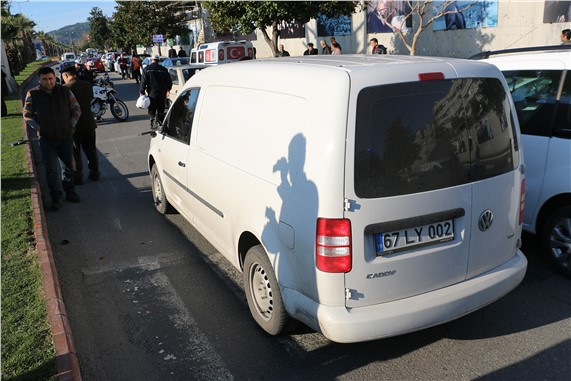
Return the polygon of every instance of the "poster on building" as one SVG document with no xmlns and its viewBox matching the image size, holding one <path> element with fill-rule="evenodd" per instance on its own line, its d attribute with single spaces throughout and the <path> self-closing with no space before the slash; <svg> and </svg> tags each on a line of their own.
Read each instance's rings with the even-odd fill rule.
<svg viewBox="0 0 571 381">
<path fill-rule="evenodd" d="M 433 8 L 434 16 L 441 12 L 452 12 L 436 19 L 433 26 L 433 31 L 446 30 L 453 30 L 471 28 L 476 28 L 497 27 L 498 23 L 498 0 L 491 0 L 487 1 L 480 1 L 476 3 L 472 1 L 435 1 Z"/>
<path fill-rule="evenodd" d="M 402 0 L 380 0 L 376 1 L 366 1 L 367 23 L 367 31 L 369 34 L 374 33 L 392 33 L 394 29 L 399 29 L 405 32 L 409 32 L 412 27 L 412 17 L 407 17 L 411 12 L 411 8 L 409 2 Z"/>
<path fill-rule="evenodd" d="M 280 35 L 280 39 L 297 38 L 305 38 L 305 23 L 300 23 L 295 20 L 291 22 L 282 21 L 278 24 L 278 28 Z"/>
<path fill-rule="evenodd" d="M 543 23 L 556 23 L 571 22 L 571 1 L 560 1 L 546 0 L 544 6 L 544 12 Z"/>
<path fill-rule="evenodd" d="M 347 36 L 351 35 L 351 16 L 342 16 L 334 18 L 330 18 L 324 15 L 320 14 L 316 17 L 318 37 L 331 36 Z"/>
</svg>

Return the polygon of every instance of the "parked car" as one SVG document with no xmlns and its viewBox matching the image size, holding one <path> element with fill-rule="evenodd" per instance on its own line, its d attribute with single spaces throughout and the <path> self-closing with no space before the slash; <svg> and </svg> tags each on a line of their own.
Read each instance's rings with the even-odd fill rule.
<svg viewBox="0 0 571 381">
<path fill-rule="evenodd" d="M 145 67 L 151 63 L 151 56 L 147 57 L 145 57 L 142 61 L 141 66 L 143 70 Z M 159 59 L 159 64 L 160 64 L 167 59 L 169 59 L 169 57 L 165 57 L 161 56 Z"/>
<path fill-rule="evenodd" d="M 91 58 L 86 61 L 85 66 L 91 66 L 93 71 L 100 72 L 106 72 L 105 67 L 102 61 L 98 58 Z"/>
<path fill-rule="evenodd" d="M 526 194 L 525 201 L 524 230 L 537 235 L 540 239 L 543 246 L 543 250 L 564 275 L 571 277 L 571 45 L 514 49 L 486 53 L 482 55 L 490 58 L 483 60 L 497 66 L 503 73 L 506 79 L 514 101 L 522 133 L 522 142 L 525 154 L 526 172 Z"/>
<path fill-rule="evenodd" d="M 496 301 L 516 287 L 526 274 L 527 260 L 519 248 L 521 244 L 524 178 L 519 128 L 503 74 L 493 65 L 466 60 L 413 56 L 328 55 L 300 60 L 295 57 L 262 59 L 212 66 L 189 79 L 168 111 L 164 121 L 151 138 L 148 157 L 153 203 L 160 214 L 176 208 L 242 274 L 246 299 L 254 320 L 269 334 L 276 335 L 289 330 L 297 319 L 335 342 L 356 342 L 404 334 L 456 319 Z"/>
<path fill-rule="evenodd" d="M 63 70 L 63 69 L 68 67 L 76 65 L 75 64 L 75 60 L 66 60 L 62 62 L 61 62 L 59 66 L 59 71 Z"/>
<path fill-rule="evenodd" d="M 175 66 L 186 65 L 190 63 L 190 57 L 181 57 L 177 58 L 168 58 L 163 61 L 160 63 L 162 66 L 169 67 Z"/>
<path fill-rule="evenodd" d="M 189 64 L 187 65 L 175 66 L 167 68 L 172 81 L 172 87 L 169 97 L 173 102 L 178 94 L 189 79 L 198 72 L 210 66 L 202 64 Z"/>
<path fill-rule="evenodd" d="M 75 53 L 71 52 L 65 52 L 67 53 L 63 53 L 61 57 L 61 61 L 73 61 L 77 58 L 76 57 Z"/>
</svg>

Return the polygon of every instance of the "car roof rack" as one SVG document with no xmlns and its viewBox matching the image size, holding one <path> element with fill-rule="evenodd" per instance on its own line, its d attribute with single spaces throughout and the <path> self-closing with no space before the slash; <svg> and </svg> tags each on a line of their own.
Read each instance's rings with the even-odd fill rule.
<svg viewBox="0 0 571 381">
<path fill-rule="evenodd" d="M 485 51 L 474 55 L 469 57 L 468 59 L 478 60 L 479 59 L 484 59 L 488 58 L 493 55 L 497 55 L 514 53 L 531 52 L 561 50 L 571 50 L 571 44 L 566 44 L 564 45 L 552 45 L 548 46 L 528 47 L 507 49 L 494 51 Z"/>
</svg>

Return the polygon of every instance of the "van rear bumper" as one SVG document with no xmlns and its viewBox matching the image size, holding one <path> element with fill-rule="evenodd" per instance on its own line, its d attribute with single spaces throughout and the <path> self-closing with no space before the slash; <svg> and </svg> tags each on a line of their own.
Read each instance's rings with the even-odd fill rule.
<svg viewBox="0 0 571 381">
<path fill-rule="evenodd" d="M 333 307 L 320 305 L 303 297 L 304 300 L 297 299 L 298 304 L 293 316 L 321 333 L 330 340 L 341 343 L 348 343 L 372 340 L 399 335 L 444 323 L 468 314 L 493 302 L 504 296 L 520 284 L 525 275 L 527 267 L 527 259 L 519 249 L 517 254 L 511 259 L 500 266 L 486 273 L 454 285 L 416 296 L 372 306 L 348 309 L 344 307 Z M 295 303 L 294 298 L 300 298 L 290 294 L 286 298 Z M 292 290 L 285 290 L 286 294 Z"/>
</svg>

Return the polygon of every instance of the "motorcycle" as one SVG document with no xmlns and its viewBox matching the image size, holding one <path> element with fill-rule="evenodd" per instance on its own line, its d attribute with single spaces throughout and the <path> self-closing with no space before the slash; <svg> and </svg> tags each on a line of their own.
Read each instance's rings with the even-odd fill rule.
<svg viewBox="0 0 571 381">
<path fill-rule="evenodd" d="M 103 116 L 109 106 L 114 118 L 121 122 L 127 120 L 129 116 L 129 111 L 125 103 L 119 99 L 115 97 L 115 93 L 114 86 L 106 72 L 103 76 L 96 79 L 93 88 L 94 99 L 91 103 L 91 110 L 95 118 L 99 119 Z"/>
</svg>

